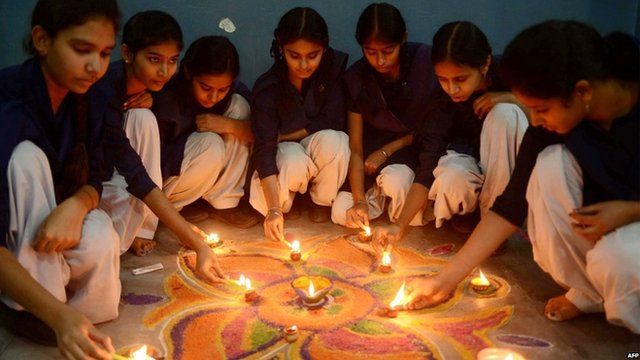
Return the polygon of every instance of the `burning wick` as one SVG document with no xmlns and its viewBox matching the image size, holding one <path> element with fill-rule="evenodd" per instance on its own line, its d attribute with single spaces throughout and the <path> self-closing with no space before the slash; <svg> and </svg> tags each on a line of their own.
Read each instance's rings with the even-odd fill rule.
<svg viewBox="0 0 640 360">
<path fill-rule="evenodd" d="M 147 355 L 147 346 L 145 345 L 139 349 L 135 351 L 131 354 L 133 360 L 153 360 L 153 358 Z"/>
<path fill-rule="evenodd" d="M 313 298 L 315 295 L 315 290 L 313 282 L 314 281 L 310 281 L 309 289 L 308 290 L 309 298 Z"/>
<path fill-rule="evenodd" d="M 395 307 L 404 305 L 406 300 L 405 292 L 405 288 L 406 284 L 404 281 L 396 295 L 394 299 L 390 302 L 389 307 L 382 308 L 380 314 L 387 317 L 392 318 L 397 317 L 399 309 Z"/>
<path fill-rule="evenodd" d="M 381 262 L 379 266 L 379 268 L 380 272 L 385 273 L 389 273 L 391 270 L 391 259 L 390 252 L 388 251 L 384 251 L 382 255 Z"/>
<path fill-rule="evenodd" d="M 218 234 L 214 233 L 210 233 L 212 234 L 207 235 L 205 239 L 205 242 L 211 247 L 215 247 L 220 245 L 221 243 Z"/>
<path fill-rule="evenodd" d="M 481 270 L 479 270 L 480 276 L 476 277 L 471 280 L 471 286 L 474 291 L 479 292 L 484 292 L 488 290 L 491 285 L 490 281 L 487 279 Z"/>
<path fill-rule="evenodd" d="M 242 274 L 241 273 L 238 283 L 240 286 L 244 286 L 246 290 L 244 295 L 245 299 L 246 302 L 250 303 L 255 301 L 258 299 L 258 295 L 254 289 L 252 289 L 251 279 L 247 278 Z"/>
<path fill-rule="evenodd" d="M 477 355 L 477 359 L 480 360 L 525 360 L 525 357 L 518 353 L 512 350 L 505 348 L 500 348 L 491 347 L 481 350 Z"/>
<path fill-rule="evenodd" d="M 300 243 L 298 240 L 294 240 L 291 245 L 291 248 L 292 250 L 290 254 L 290 259 L 293 261 L 299 261 L 301 258 Z"/>
<path fill-rule="evenodd" d="M 292 326 L 285 328 L 284 333 L 285 340 L 290 343 L 291 343 L 295 342 L 298 338 L 299 336 L 298 329 L 296 325 L 292 325 Z"/>
<path fill-rule="evenodd" d="M 364 231 L 359 234 L 360 240 L 362 242 L 370 242 L 372 239 L 372 235 L 371 228 L 368 226 L 363 226 L 362 228 L 363 230 Z"/>
</svg>

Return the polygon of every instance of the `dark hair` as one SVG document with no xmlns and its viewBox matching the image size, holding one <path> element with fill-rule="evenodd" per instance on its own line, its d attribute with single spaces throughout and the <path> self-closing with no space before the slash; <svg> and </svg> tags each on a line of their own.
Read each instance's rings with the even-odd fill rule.
<svg viewBox="0 0 640 360">
<path fill-rule="evenodd" d="M 487 59 L 491 54 L 492 50 L 485 35 L 477 26 L 470 22 L 466 21 L 457 21 L 448 23 L 440 27 L 433 38 L 431 60 L 434 65 L 444 61 L 451 61 L 460 65 L 466 65 L 475 68 L 480 68 L 486 63 Z"/>
<path fill-rule="evenodd" d="M 150 46 L 157 45 L 164 42 L 171 41 L 175 42 L 180 51 L 183 47 L 183 35 L 180 27 L 177 21 L 169 14 L 158 10 L 150 10 L 137 13 L 130 18 L 123 27 L 122 43 L 127 45 L 130 51 L 134 54 L 140 50 Z"/>
<path fill-rule="evenodd" d="M 237 77 L 240 69 L 238 53 L 234 45 L 230 42 L 228 38 L 221 36 L 205 36 L 196 40 L 189 46 L 181 63 L 184 70 L 186 70 L 191 77 L 203 74 L 217 75 L 226 73 L 230 73 L 233 78 Z"/>
<path fill-rule="evenodd" d="M 92 19 L 103 17 L 112 22 L 114 27 L 114 33 L 119 29 L 120 14 L 116 0 L 39 0 L 35 6 L 32 14 L 31 23 L 31 28 L 37 26 L 41 26 L 45 31 L 49 37 L 53 38 L 61 31 L 74 26 L 79 26 Z M 33 45 L 30 33 L 24 43 L 24 47 L 25 51 L 32 55 L 37 56 L 38 54 Z"/>
<path fill-rule="evenodd" d="M 274 39 L 270 50 L 271 56 L 275 58 L 277 62 L 282 60 L 281 47 L 297 40 L 302 39 L 315 43 L 326 48 L 329 43 L 328 29 L 325 21 L 320 14 L 310 7 L 298 7 L 290 10 L 282 16 L 277 27 L 274 31 Z"/>
<path fill-rule="evenodd" d="M 404 39 L 407 31 L 405 22 L 399 10 L 395 7 L 387 3 L 373 3 L 365 8 L 359 18 L 356 29 L 356 39 L 360 46 L 369 40 L 374 39 L 391 43 L 401 43 Z"/>
<path fill-rule="evenodd" d="M 501 75 L 506 85 L 531 96 L 542 98 L 558 97 L 567 100 L 571 98 L 576 83 L 581 80 L 599 80 L 607 78 L 613 78 L 623 81 L 638 82 L 640 77 L 640 53 L 637 43 L 628 35 L 621 33 L 614 33 L 604 38 L 593 28 L 580 22 L 551 20 L 529 27 L 516 36 L 507 47 L 501 61 Z"/>
</svg>

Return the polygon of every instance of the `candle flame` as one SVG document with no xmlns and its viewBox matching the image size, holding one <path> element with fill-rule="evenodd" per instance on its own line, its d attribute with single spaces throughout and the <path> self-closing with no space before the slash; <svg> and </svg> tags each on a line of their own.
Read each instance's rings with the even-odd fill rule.
<svg viewBox="0 0 640 360">
<path fill-rule="evenodd" d="M 208 244 L 216 244 L 219 242 L 219 238 L 218 234 L 214 233 L 210 233 L 212 234 L 207 235 L 206 239 Z"/>
<path fill-rule="evenodd" d="M 371 236 L 371 228 L 368 226 L 364 226 L 363 229 L 364 231 L 366 236 Z"/>
<path fill-rule="evenodd" d="M 405 287 L 406 283 L 404 281 L 398 292 L 393 300 L 390 304 L 390 308 L 392 309 L 397 306 L 399 305 L 403 305 L 405 301 Z"/>
<path fill-rule="evenodd" d="M 298 240 L 294 240 L 291 245 L 292 251 L 297 252 L 301 251 L 300 250 L 300 242 Z"/>
<path fill-rule="evenodd" d="M 388 251 L 384 251 L 382 255 L 382 265 L 389 266 L 391 262 L 391 259 L 390 254 Z"/>
<path fill-rule="evenodd" d="M 481 270 L 479 270 L 480 276 L 479 285 L 490 285 L 490 283 L 488 279 L 485 276 Z"/>
<path fill-rule="evenodd" d="M 238 283 L 240 284 L 238 285 L 244 286 L 246 283 L 246 279 L 244 275 L 242 274 L 241 273 Z"/>
<path fill-rule="evenodd" d="M 309 297 L 313 297 L 315 294 L 315 290 L 314 286 L 313 281 L 310 281 L 309 290 L 308 288 Z"/>
<path fill-rule="evenodd" d="M 251 280 L 248 278 L 246 278 L 246 280 L 245 285 L 247 290 L 251 290 L 252 288 Z"/>
<path fill-rule="evenodd" d="M 147 355 L 147 346 L 145 345 L 139 349 L 133 352 L 132 355 L 132 359 L 135 360 L 146 360 L 151 359 L 153 360 L 153 358 Z"/>
</svg>

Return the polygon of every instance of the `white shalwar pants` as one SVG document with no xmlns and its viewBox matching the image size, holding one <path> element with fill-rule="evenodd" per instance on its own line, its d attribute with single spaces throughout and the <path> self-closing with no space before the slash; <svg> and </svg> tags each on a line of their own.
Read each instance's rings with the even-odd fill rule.
<svg viewBox="0 0 640 360">
<path fill-rule="evenodd" d="M 163 192 L 178 210 L 202 197 L 215 208 L 224 209 L 235 207 L 242 196 L 249 155 L 249 144 L 231 135 L 220 135 L 208 132 L 190 134 L 186 144 L 180 175 L 167 178 L 163 185 L 161 172 L 160 141 L 157 122 L 154 114 L 146 109 L 133 109 L 126 112 L 125 131 L 133 148 L 139 155 L 150 177 L 157 185 L 162 184 Z M 134 197 L 126 190 L 127 184 L 125 178 L 116 172 L 111 180 L 105 183 L 103 193 L 101 206 L 108 212 L 113 219 L 115 228 L 121 237 L 121 253 L 127 252 L 135 237 L 153 239 L 157 227 L 158 218 L 141 200 Z M 234 94 L 230 106 L 223 116 L 246 121 L 250 116 L 250 107 L 246 100 L 238 94 Z"/>
<path fill-rule="evenodd" d="M 244 188 L 250 150 L 250 144 L 230 134 L 218 134 L 210 132 L 197 132 L 190 135 L 186 144 L 180 175 L 165 179 L 163 190 L 171 202 L 179 209 L 197 200 L 202 197 L 216 209 L 224 209 L 233 208 L 237 206 L 244 193 Z M 240 94 L 233 94 L 231 102 L 229 107 L 223 116 L 241 121 L 248 121 L 251 115 L 249 103 Z"/>
<path fill-rule="evenodd" d="M 347 134 L 341 131 L 331 130 L 321 130 L 303 139 L 299 142 L 282 142 L 278 144 L 276 159 L 278 170 L 279 203 L 285 213 L 291 209 L 296 193 L 306 193 L 308 184 L 311 183 L 310 195 L 313 202 L 321 206 L 331 206 L 347 175 L 350 152 Z M 267 215 L 268 208 L 257 171 L 252 176 L 250 194 L 250 203 L 260 214 Z"/>
<path fill-rule="evenodd" d="M 529 204 L 528 229 L 533 248 L 534 259 L 543 270 L 549 273 L 556 282 L 567 289 L 566 298 L 583 312 L 605 312 L 608 322 L 627 327 L 633 332 L 640 334 L 640 222 L 635 222 L 621 227 L 607 234 L 594 244 L 573 232 L 569 215 L 575 209 L 581 207 L 583 202 L 583 181 L 582 172 L 574 157 L 564 145 L 552 145 L 540 153 L 528 184 L 526 197 Z"/>
<path fill-rule="evenodd" d="M 519 107 L 513 104 L 501 103 L 496 105 L 487 115 L 483 123 L 480 141 L 480 163 L 474 157 L 466 154 L 461 154 L 451 150 L 439 159 L 438 165 L 434 170 L 435 180 L 429 190 L 429 200 L 433 201 L 433 212 L 436 227 L 441 227 L 444 221 L 450 219 L 453 215 L 474 212 L 479 202 L 482 217 L 486 214 L 495 200 L 503 191 L 510 179 L 515 163 L 519 147 L 528 125 L 527 117 Z"/>
<path fill-rule="evenodd" d="M 369 206 L 369 219 L 373 220 L 382 215 L 388 197 L 389 199 L 388 211 L 389 219 L 393 222 L 397 221 L 400 215 L 408 193 L 413 182 L 415 175 L 414 171 L 408 166 L 403 164 L 393 164 L 385 166 L 376 178 L 376 184 L 366 192 L 365 199 Z M 346 213 L 354 204 L 353 196 L 351 192 L 341 191 L 338 195 L 332 208 L 332 221 L 336 224 L 346 226 Z M 418 213 L 412 220 L 410 225 L 417 226 L 422 224 L 422 213 Z"/>
<path fill-rule="evenodd" d="M 105 210 L 112 219 L 114 227 L 120 238 L 120 253 L 126 252 L 130 247 L 136 237 L 153 239 L 158 221 L 157 217 L 142 200 L 135 197 L 128 192 L 126 179 L 115 170 L 112 179 L 103 183 L 103 192 L 100 204 L 100 208 Z M 162 183 L 160 141 L 156 116 L 149 109 L 133 109 L 125 112 L 125 132 L 132 147 L 140 157 L 145 168 L 152 181 L 160 188 Z"/>
<path fill-rule="evenodd" d="M 84 219 L 80 241 L 76 247 L 62 252 L 37 252 L 34 248 L 36 235 L 42 223 L 56 207 L 55 191 L 49 163 L 43 151 L 30 141 L 23 141 L 14 149 L 7 168 L 10 203 L 10 218 L 8 242 L 9 249 L 20 263 L 36 281 L 59 300 L 68 304 L 82 313 L 93 323 L 100 323 L 117 318 L 121 287 L 119 276 L 119 239 L 110 219 L 104 211 L 97 209 L 90 211 Z M 5 295 L 1 295 L 2 301 L 9 306 L 17 310 L 23 310 L 21 306 Z"/>
</svg>

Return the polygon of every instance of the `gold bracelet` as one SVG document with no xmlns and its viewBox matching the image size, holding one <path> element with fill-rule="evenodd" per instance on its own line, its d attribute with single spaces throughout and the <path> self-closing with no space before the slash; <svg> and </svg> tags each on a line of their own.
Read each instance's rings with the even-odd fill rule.
<svg viewBox="0 0 640 360">
<path fill-rule="evenodd" d="M 385 156 L 385 161 L 389 159 L 389 154 L 383 149 L 378 150 Z"/>
</svg>

